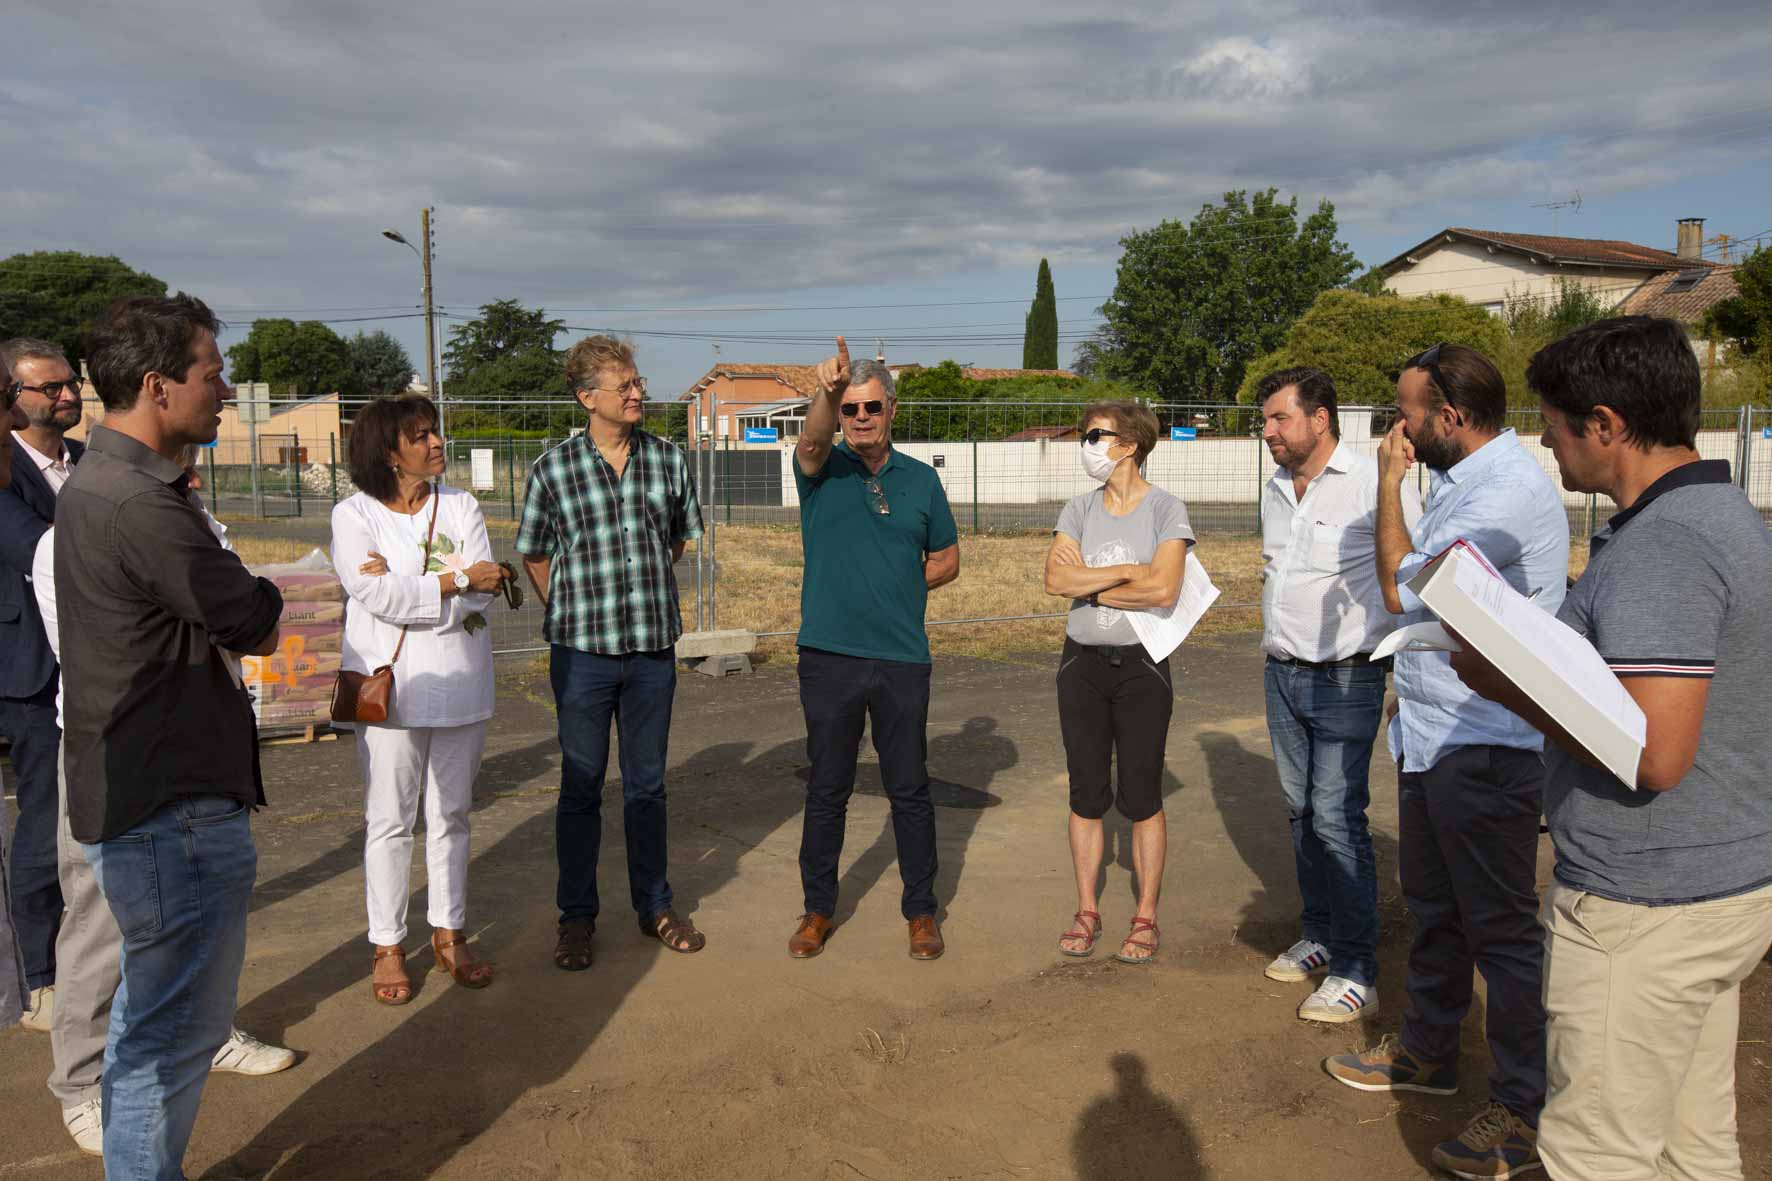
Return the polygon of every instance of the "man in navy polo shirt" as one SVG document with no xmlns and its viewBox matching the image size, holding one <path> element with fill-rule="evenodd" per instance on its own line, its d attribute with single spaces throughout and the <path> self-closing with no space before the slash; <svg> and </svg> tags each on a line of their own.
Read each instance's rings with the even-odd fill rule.
<svg viewBox="0 0 1772 1181">
<path fill-rule="evenodd" d="M 806 909 L 788 947 L 795 959 L 819 955 L 832 929 L 837 899 L 837 870 L 864 722 L 871 718 L 873 739 L 890 805 L 903 885 L 902 913 L 908 922 L 911 958 L 931 961 L 944 951 L 933 885 L 937 868 L 934 817 L 925 762 L 931 659 L 923 620 L 928 592 L 958 577 L 957 527 L 934 469 L 894 450 L 889 437 L 896 396 L 891 374 L 880 361 L 850 362 L 845 340 L 837 337 L 838 353 L 817 366 L 821 395 L 812 399 L 795 457 L 804 557 L 798 672 L 811 766 L 800 860 Z M 845 441 L 832 447 L 840 423 Z"/>
<path fill-rule="evenodd" d="M 1608 1178 L 1741 1178 L 1734 1095 L 1740 986 L 1772 944 L 1772 746 L 1765 739 L 1765 709 L 1772 682 L 1772 536 L 1721 460 L 1702 461 L 1696 449 L 1702 379 L 1684 329 L 1675 321 L 1637 316 L 1597 321 L 1545 347 L 1530 361 L 1526 380 L 1541 399 L 1545 437 L 1568 491 L 1606 493 L 1621 509 L 1592 540 L 1588 565 L 1558 615 L 1593 644 L 1645 715 L 1647 740 L 1633 783 L 1621 782 L 1480 656 L 1468 650 L 1452 666 L 1473 690 L 1513 710 L 1547 737 L 1545 809 L 1556 849 L 1555 879 L 1545 895 L 1548 1097 L 1540 1120 L 1538 1148 L 1547 1174 L 1562 1181 Z"/>
</svg>

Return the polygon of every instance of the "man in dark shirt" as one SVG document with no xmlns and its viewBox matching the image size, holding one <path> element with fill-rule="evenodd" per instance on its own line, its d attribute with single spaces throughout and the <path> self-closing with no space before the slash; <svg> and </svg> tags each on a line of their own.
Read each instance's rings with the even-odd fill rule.
<svg viewBox="0 0 1772 1181">
<path fill-rule="evenodd" d="M 957 529 L 939 478 L 930 466 L 894 451 L 889 438 L 896 397 L 891 372 L 878 360 L 850 362 L 844 337 L 837 337 L 838 354 L 817 367 L 821 394 L 812 399 L 795 457 L 805 563 L 803 582 L 798 672 L 811 766 L 800 858 L 805 910 L 789 943 L 790 956 L 806 958 L 820 954 L 833 927 L 846 816 L 864 724 L 869 721 L 891 812 L 903 887 L 901 912 L 908 923 L 910 956 L 929 961 L 943 954 L 934 887 L 937 864 L 935 823 L 925 759 L 931 660 L 924 620 L 928 592 L 958 577 Z M 832 446 L 840 424 L 845 442 Z"/>
<path fill-rule="evenodd" d="M 101 1086 L 106 1173 L 118 1177 L 177 1177 L 213 1056 L 230 1034 L 256 862 L 248 811 L 263 802 L 250 701 L 221 651 L 266 655 L 276 649 L 281 597 L 220 545 L 189 497 L 186 472 L 174 458 L 184 445 L 213 441 L 227 399 L 215 317 L 202 302 L 183 296 L 126 298 L 107 309 L 91 330 L 90 370 L 107 415 L 58 500 L 54 563 L 64 675 L 65 754 L 70 824 L 124 937 L 121 988 L 116 997 Z"/>
</svg>

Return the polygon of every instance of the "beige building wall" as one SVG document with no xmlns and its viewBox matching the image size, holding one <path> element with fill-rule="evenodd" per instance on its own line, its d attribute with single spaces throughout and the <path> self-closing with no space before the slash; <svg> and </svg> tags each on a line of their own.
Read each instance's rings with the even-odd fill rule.
<svg viewBox="0 0 1772 1181">
<path fill-rule="evenodd" d="M 1416 256 L 1420 261 L 1388 278 L 1387 288 L 1399 296 L 1414 297 L 1445 293 L 1500 314 L 1509 298 L 1556 296 L 1558 280 L 1577 282 L 1591 289 L 1609 304 L 1618 303 L 1658 270 L 1610 268 L 1596 270 L 1535 264 L 1520 255 L 1463 241 L 1439 246 Z"/>
<path fill-rule="evenodd" d="M 271 465 L 299 461 L 305 463 L 328 463 L 333 445 L 342 464 L 344 443 L 338 395 L 301 402 L 273 402 L 268 405 L 269 414 L 255 426 L 261 441 L 260 464 Z M 251 428 L 242 420 L 237 402 L 224 405 L 212 461 L 219 465 L 248 465 L 251 461 Z M 67 436 L 84 441 L 92 425 L 103 421 L 103 406 L 87 386 L 83 422 Z M 291 434 L 301 455 L 288 455 Z M 206 450 L 205 461 L 211 458 Z"/>
</svg>

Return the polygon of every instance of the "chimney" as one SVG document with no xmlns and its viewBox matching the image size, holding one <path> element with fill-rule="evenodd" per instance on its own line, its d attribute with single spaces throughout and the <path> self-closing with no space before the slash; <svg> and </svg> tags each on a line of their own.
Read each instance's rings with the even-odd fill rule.
<svg viewBox="0 0 1772 1181">
<path fill-rule="evenodd" d="M 1702 252 L 1704 218 L 1689 218 L 1680 218 L 1677 224 L 1677 255 L 1682 259 L 1697 260 L 1701 258 Z"/>
</svg>

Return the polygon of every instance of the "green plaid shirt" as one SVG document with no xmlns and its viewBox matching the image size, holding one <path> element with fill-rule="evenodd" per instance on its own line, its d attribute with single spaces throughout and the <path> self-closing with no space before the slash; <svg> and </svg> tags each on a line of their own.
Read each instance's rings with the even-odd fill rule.
<svg viewBox="0 0 1772 1181">
<path fill-rule="evenodd" d="M 552 559 L 543 631 L 547 642 L 605 656 L 655 651 L 671 647 L 682 633 L 678 588 L 673 569 L 673 545 L 701 536 L 702 524 L 698 497 L 686 458 L 674 444 L 642 430 L 633 430 L 628 461 L 620 479 L 583 431 L 541 456 L 530 473 L 516 546 L 519 554 Z"/>
</svg>

